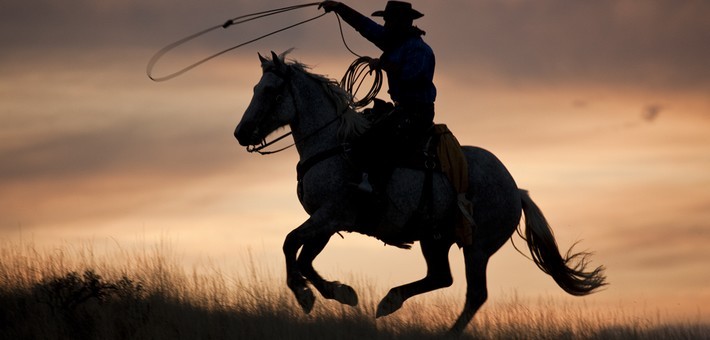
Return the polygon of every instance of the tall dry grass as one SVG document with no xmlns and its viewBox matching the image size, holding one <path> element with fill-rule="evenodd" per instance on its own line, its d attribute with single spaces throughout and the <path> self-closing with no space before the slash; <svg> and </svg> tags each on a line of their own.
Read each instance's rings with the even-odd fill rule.
<svg viewBox="0 0 710 340">
<path fill-rule="evenodd" d="M 113 250 L 99 252 L 90 244 L 38 249 L 33 243 L 0 241 L 0 339 L 440 339 L 456 317 L 462 302 L 443 297 L 410 300 L 400 312 L 379 320 L 374 320 L 374 311 L 379 297 L 373 295 L 374 289 L 359 291 L 361 303 L 357 309 L 321 299 L 311 315 L 304 315 L 279 276 L 246 259 L 243 272 L 225 273 L 217 266 L 208 264 L 191 270 L 186 269 L 167 241 L 156 246 L 127 250 L 117 245 Z M 522 301 L 514 297 L 507 301 L 488 304 L 474 319 L 462 338 L 507 339 L 707 339 L 710 327 L 701 323 L 667 324 L 655 318 L 641 318 L 615 311 L 609 313 L 558 304 L 550 300 Z"/>
</svg>

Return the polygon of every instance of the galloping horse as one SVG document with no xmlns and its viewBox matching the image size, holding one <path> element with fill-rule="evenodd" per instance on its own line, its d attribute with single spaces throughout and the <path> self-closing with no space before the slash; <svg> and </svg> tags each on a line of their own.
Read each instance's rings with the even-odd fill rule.
<svg viewBox="0 0 710 340">
<path fill-rule="evenodd" d="M 352 184 L 359 179 L 360 172 L 348 159 L 343 140 L 362 118 L 349 107 L 350 95 L 344 92 L 337 83 L 322 76 L 310 73 L 303 64 L 284 60 L 273 52 L 270 60 L 259 55 L 263 74 L 254 91 L 253 97 L 234 133 L 239 143 L 251 150 L 265 144 L 265 138 L 280 127 L 290 126 L 300 158 L 298 166 L 298 198 L 310 218 L 288 234 L 283 245 L 287 274 L 287 284 L 306 314 L 313 308 L 315 297 L 309 286 L 308 281 L 326 298 L 354 306 L 358 304 L 358 296 L 351 287 L 336 281 L 327 281 L 316 272 L 312 265 L 313 260 L 324 248 L 332 235 L 340 231 L 357 232 L 376 237 L 389 244 L 405 247 L 418 240 L 427 265 L 427 274 L 423 279 L 391 289 L 378 305 L 376 317 L 385 316 L 398 310 L 407 299 L 415 295 L 450 286 L 453 282 L 447 253 L 455 241 L 453 224 L 457 211 L 456 194 L 443 174 L 435 172 L 431 181 L 429 218 L 421 218 L 419 206 L 424 191 L 425 175 L 423 171 L 404 167 L 395 169 L 387 186 L 380 220 L 362 218 L 372 213 Z M 561 255 L 551 230 L 542 213 L 525 190 L 519 189 L 504 165 L 490 152 L 476 147 L 466 146 L 462 148 L 468 162 L 469 191 L 467 195 L 475 208 L 473 217 L 477 224 L 473 244 L 463 247 L 467 285 L 466 301 L 462 312 L 451 329 L 452 333 L 460 334 L 487 298 L 486 269 L 489 258 L 520 228 L 521 212 L 526 216 L 524 236 L 536 265 L 552 277 L 561 288 L 572 295 L 587 295 L 606 284 L 602 266 L 587 271 L 588 253 Z"/>
</svg>

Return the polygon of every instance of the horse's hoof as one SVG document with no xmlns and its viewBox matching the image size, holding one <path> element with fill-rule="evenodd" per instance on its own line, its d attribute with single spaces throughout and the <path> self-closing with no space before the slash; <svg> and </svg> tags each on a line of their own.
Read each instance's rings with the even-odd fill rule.
<svg viewBox="0 0 710 340">
<path fill-rule="evenodd" d="M 343 304 L 351 306 L 357 306 L 358 302 L 358 297 L 354 289 L 347 285 L 338 282 L 334 282 L 333 291 L 333 299 Z"/>
<path fill-rule="evenodd" d="M 379 303 L 376 314 L 376 318 L 389 315 L 393 313 L 402 307 L 404 300 L 400 294 L 390 291 L 384 299 Z"/>
<path fill-rule="evenodd" d="M 309 314 L 313 308 L 315 300 L 315 296 L 309 287 L 304 286 L 299 288 L 293 289 L 293 291 L 299 304 L 302 308 L 306 314 Z"/>
</svg>

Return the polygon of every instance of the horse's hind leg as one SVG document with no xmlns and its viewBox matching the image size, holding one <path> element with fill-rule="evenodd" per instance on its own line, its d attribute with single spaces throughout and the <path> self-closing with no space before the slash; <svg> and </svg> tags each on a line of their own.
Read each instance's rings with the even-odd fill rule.
<svg viewBox="0 0 710 340">
<path fill-rule="evenodd" d="M 448 257 L 448 251 L 453 243 L 440 240 L 421 240 L 421 247 L 427 266 L 427 274 L 425 278 L 408 284 L 392 288 L 379 304 L 377 310 L 376 317 L 386 316 L 398 310 L 407 299 L 413 296 L 441 288 L 450 286 L 453 282 Z"/>
<path fill-rule="evenodd" d="M 464 248 L 466 279 L 467 277 L 467 289 L 465 306 L 461 314 L 453 326 L 450 331 L 455 334 L 461 334 L 465 328 L 470 322 L 474 315 L 487 299 L 487 294 L 486 271 L 489 256 L 485 255 L 481 250 L 472 246 L 466 246 Z"/>
<path fill-rule="evenodd" d="M 337 281 L 335 282 L 327 281 L 321 277 L 313 267 L 313 261 L 316 257 L 325 248 L 331 236 L 329 235 L 310 240 L 304 243 L 297 260 L 300 271 L 326 299 L 334 299 L 344 304 L 355 306 L 358 304 L 358 297 L 354 290 L 350 287 Z"/>
</svg>

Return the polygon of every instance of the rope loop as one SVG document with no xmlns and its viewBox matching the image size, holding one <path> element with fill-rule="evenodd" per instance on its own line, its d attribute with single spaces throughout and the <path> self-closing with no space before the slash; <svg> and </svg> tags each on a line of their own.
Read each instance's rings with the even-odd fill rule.
<svg viewBox="0 0 710 340">
<path fill-rule="evenodd" d="M 158 82 L 169 80 L 185 73 L 204 63 L 230 51 L 270 36 L 295 27 L 317 19 L 328 13 L 323 13 L 316 16 L 285 27 L 236 45 L 211 55 L 170 74 L 163 76 L 154 76 L 153 71 L 154 67 L 165 54 L 186 43 L 219 28 L 228 29 L 226 28 L 269 16 L 303 8 L 318 6 L 321 2 L 314 2 L 305 4 L 291 6 L 253 13 L 236 17 L 228 20 L 225 23 L 211 27 L 176 41 L 167 45 L 154 54 L 147 64 L 146 71 L 147 76 L 152 80 Z"/>
</svg>

